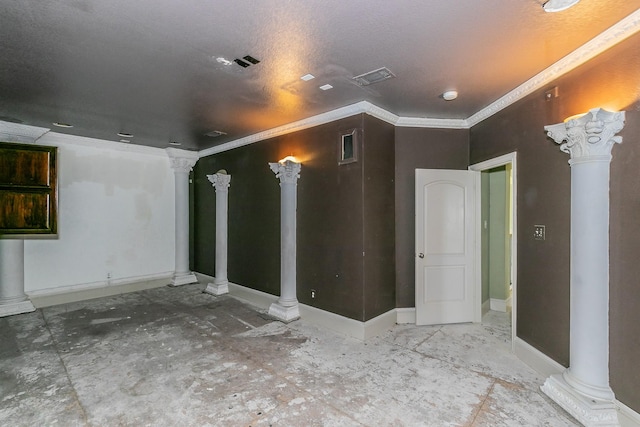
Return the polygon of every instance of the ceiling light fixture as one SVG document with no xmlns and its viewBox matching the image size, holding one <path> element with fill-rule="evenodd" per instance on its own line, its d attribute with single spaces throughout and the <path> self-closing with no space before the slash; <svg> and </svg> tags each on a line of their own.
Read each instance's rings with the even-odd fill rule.
<svg viewBox="0 0 640 427">
<path fill-rule="evenodd" d="M 133 134 L 122 132 L 118 132 L 117 135 L 123 138 L 133 138 L 134 136 Z"/>
<path fill-rule="evenodd" d="M 214 130 L 204 134 L 205 136 L 212 137 L 212 138 L 222 136 L 222 135 L 226 135 L 227 133 L 218 130 Z"/>
<path fill-rule="evenodd" d="M 67 123 L 59 122 L 53 122 L 52 125 L 57 127 L 64 128 L 73 128 L 73 125 Z"/>
<path fill-rule="evenodd" d="M 328 90 L 333 88 L 333 86 L 329 84 L 326 84 L 319 87 L 319 88 L 324 91 Z"/>
<path fill-rule="evenodd" d="M 549 0 L 542 4 L 543 9 L 547 12 L 558 12 L 563 11 L 573 6 L 579 2 L 579 0 Z"/>
<path fill-rule="evenodd" d="M 233 64 L 233 62 L 226 59 L 227 58 L 221 57 L 217 57 L 216 60 L 219 63 L 223 65 L 228 66 L 232 64 Z"/>
<path fill-rule="evenodd" d="M 176 141 L 172 141 L 171 140 L 170 145 L 176 146 L 180 146 L 181 144 L 181 143 Z"/>
<path fill-rule="evenodd" d="M 458 92 L 454 90 L 451 90 L 447 91 L 442 94 L 442 98 L 447 101 L 450 101 L 456 99 L 458 96 Z"/>
<path fill-rule="evenodd" d="M 303 76 L 302 75 L 301 80 L 306 81 L 307 81 L 311 80 L 315 78 L 316 77 L 311 74 L 307 74 Z"/>
</svg>

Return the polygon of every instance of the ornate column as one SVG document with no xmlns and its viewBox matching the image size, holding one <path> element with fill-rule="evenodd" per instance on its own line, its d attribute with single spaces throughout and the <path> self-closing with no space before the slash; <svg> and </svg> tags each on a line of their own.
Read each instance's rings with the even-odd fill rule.
<svg viewBox="0 0 640 427">
<path fill-rule="evenodd" d="M 2 317 L 35 311 L 35 308 L 24 292 L 24 240 L 18 239 L 2 239 L 0 242 L 0 317 Z"/>
<path fill-rule="evenodd" d="M 220 295 L 228 293 L 227 261 L 228 245 L 228 189 L 230 185 L 231 176 L 224 170 L 220 170 L 215 174 L 206 176 L 214 186 L 216 194 L 216 232 L 215 255 L 215 275 L 214 282 L 207 285 L 205 292 L 215 295 Z"/>
<path fill-rule="evenodd" d="M 582 116 L 569 119 L 564 123 L 547 126 L 548 136 L 560 145 L 560 150 L 571 155 L 571 195 L 570 348 L 570 367 L 561 375 L 553 375 L 547 379 L 541 390 L 586 426 L 619 426 L 614 394 L 609 384 L 609 174 L 612 147 L 623 138 L 615 135 L 624 127 L 625 112 L 610 112 L 600 109 L 595 109 Z"/>
<path fill-rule="evenodd" d="M 197 282 L 197 278 L 189 269 L 189 173 L 198 160 L 198 153 L 172 148 L 167 148 L 166 151 L 170 159 L 171 166 L 174 171 L 175 180 L 175 271 L 171 282 L 171 286 L 177 286 Z"/>
<path fill-rule="evenodd" d="M 296 216 L 297 194 L 297 182 L 301 168 L 300 164 L 288 159 L 284 159 L 277 163 L 269 163 L 271 169 L 280 180 L 281 194 L 281 288 L 280 297 L 277 302 L 272 304 L 269 309 L 269 314 L 285 322 L 290 322 L 300 317 L 296 289 Z"/>
</svg>

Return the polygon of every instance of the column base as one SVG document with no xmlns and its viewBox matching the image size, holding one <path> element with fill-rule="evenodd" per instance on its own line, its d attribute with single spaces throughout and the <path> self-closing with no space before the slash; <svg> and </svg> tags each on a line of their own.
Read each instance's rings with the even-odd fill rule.
<svg viewBox="0 0 640 427">
<path fill-rule="evenodd" d="M 277 319 L 286 323 L 296 320 L 300 318 L 299 308 L 297 302 L 291 306 L 282 306 L 279 302 L 271 303 L 268 313 L 271 316 Z"/>
<path fill-rule="evenodd" d="M 606 400 L 596 399 L 586 396 L 567 383 L 562 375 L 551 375 L 545 382 L 541 389 L 542 391 L 571 415 L 586 427 L 597 426 L 614 426 L 619 427 L 620 425 L 617 414 L 617 409 L 614 400 Z"/>
<path fill-rule="evenodd" d="M 196 277 L 193 273 L 189 272 L 185 273 L 175 273 L 170 284 L 170 286 L 179 286 L 187 284 L 196 283 L 198 281 Z"/>
<path fill-rule="evenodd" d="M 207 288 L 203 292 L 208 293 L 217 296 L 227 294 L 229 293 L 228 281 L 225 281 L 218 283 L 214 280 L 214 282 L 212 283 L 208 283 Z"/>
<path fill-rule="evenodd" d="M 31 301 L 27 300 L 22 301 L 4 304 L 0 304 L 0 317 L 4 317 L 19 314 L 25 313 L 32 312 L 36 310 Z"/>
</svg>

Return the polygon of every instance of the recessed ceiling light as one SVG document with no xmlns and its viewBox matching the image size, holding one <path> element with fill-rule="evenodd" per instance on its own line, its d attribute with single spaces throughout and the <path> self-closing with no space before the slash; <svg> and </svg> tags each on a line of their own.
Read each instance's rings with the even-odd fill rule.
<svg viewBox="0 0 640 427">
<path fill-rule="evenodd" d="M 180 146 L 181 144 L 181 143 L 176 141 L 172 141 L 171 140 L 170 145 L 176 146 Z"/>
<path fill-rule="evenodd" d="M 549 0 L 542 4 L 543 9 L 547 12 L 558 12 L 563 11 L 573 6 L 579 2 L 579 0 Z"/>
<path fill-rule="evenodd" d="M 458 96 L 458 92 L 454 90 L 449 90 L 451 91 L 447 91 L 442 94 L 442 98 L 447 101 L 450 101 L 456 99 Z"/>
<path fill-rule="evenodd" d="M 213 130 L 204 134 L 205 136 L 212 137 L 218 137 L 226 134 L 225 132 L 217 130 Z"/>
<path fill-rule="evenodd" d="M 123 138 L 133 138 L 134 136 L 133 134 L 122 132 L 118 132 L 117 135 Z"/>
<path fill-rule="evenodd" d="M 333 86 L 329 84 L 326 84 L 319 87 L 319 88 L 324 91 L 328 90 L 333 88 Z"/>
<path fill-rule="evenodd" d="M 219 63 L 226 66 L 231 65 L 233 62 L 226 59 L 227 58 L 221 57 L 217 57 L 216 60 Z"/>
<path fill-rule="evenodd" d="M 66 128 L 71 128 L 74 126 L 72 125 L 67 123 L 57 122 L 53 122 L 52 125 L 57 127 Z"/>
<path fill-rule="evenodd" d="M 301 80 L 306 81 L 307 81 L 311 80 L 315 78 L 316 77 L 311 74 L 307 74 L 303 76 L 302 75 Z"/>
</svg>

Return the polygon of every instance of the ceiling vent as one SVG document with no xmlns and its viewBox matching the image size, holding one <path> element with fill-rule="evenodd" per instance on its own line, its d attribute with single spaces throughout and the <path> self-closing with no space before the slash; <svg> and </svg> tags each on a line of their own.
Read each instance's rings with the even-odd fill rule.
<svg viewBox="0 0 640 427">
<path fill-rule="evenodd" d="M 218 137 L 224 135 L 226 135 L 226 133 L 218 130 L 214 130 L 204 134 L 206 136 L 213 138 Z"/>
<path fill-rule="evenodd" d="M 358 85 L 362 86 L 366 86 L 396 77 L 390 70 L 384 67 L 378 69 L 353 77 L 353 79 Z"/>
<path fill-rule="evenodd" d="M 243 68 L 246 68 L 252 65 L 252 64 L 255 65 L 261 62 L 257 59 L 249 55 L 245 55 L 242 59 L 238 59 L 238 58 L 234 59 L 234 62 Z"/>
</svg>

